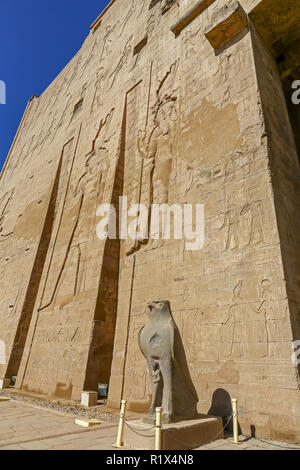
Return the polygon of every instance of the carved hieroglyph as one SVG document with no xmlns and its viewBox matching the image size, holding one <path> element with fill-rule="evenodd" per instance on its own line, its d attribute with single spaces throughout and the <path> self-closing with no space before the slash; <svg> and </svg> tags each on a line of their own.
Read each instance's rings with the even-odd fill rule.
<svg viewBox="0 0 300 470">
<path fill-rule="evenodd" d="M 0 178 L 0 342 L 6 346 L 5 364 L 0 364 L 0 377 L 17 375 L 16 388 L 51 397 L 79 400 L 83 390 L 97 390 L 97 383 L 109 383 L 109 405 L 119 409 L 120 399 L 127 399 L 130 410 L 148 413 L 153 396 L 147 363 L 138 346 L 138 333 L 147 322 L 146 303 L 153 298 L 169 299 L 172 308 L 172 316 L 181 338 L 191 378 L 198 396 L 197 412 L 206 413 L 213 407 L 217 389 L 239 400 L 241 409 L 239 420 L 243 432 L 249 435 L 251 425 L 256 426 L 257 436 L 300 439 L 299 373 L 297 365 L 292 362 L 292 342 L 300 339 L 299 301 L 300 269 L 299 163 L 276 63 L 250 20 L 264 2 L 257 0 L 240 0 L 240 7 L 225 0 L 114 0 L 94 24 L 81 49 L 42 95 L 30 100 Z M 203 204 L 205 209 L 204 247 L 199 251 L 188 251 L 184 240 L 149 240 L 147 236 L 153 218 L 152 203 L 174 205 Z M 97 209 L 101 203 L 115 205 L 117 230 L 124 221 L 119 205 L 119 196 L 127 196 L 128 208 L 142 202 L 149 211 L 148 223 L 140 228 L 141 214 L 128 215 L 128 224 L 138 235 L 137 239 L 99 240 L 95 229 L 101 220 Z M 247 21 L 237 24 L 235 12 L 243 8 Z M 213 24 L 213 42 L 206 38 L 205 29 Z M 261 23 L 267 23 L 273 15 L 265 15 Z M 278 37 L 272 36 L 272 44 L 278 44 Z M 163 227 L 159 227 L 156 234 L 162 236 Z"/>
</svg>

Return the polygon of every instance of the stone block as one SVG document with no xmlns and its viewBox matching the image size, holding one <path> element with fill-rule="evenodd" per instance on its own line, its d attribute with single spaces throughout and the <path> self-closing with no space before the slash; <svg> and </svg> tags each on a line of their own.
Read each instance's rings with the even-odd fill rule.
<svg viewBox="0 0 300 470">
<path fill-rule="evenodd" d="M 84 391 L 81 395 L 81 404 L 86 407 L 92 407 L 97 406 L 98 400 L 98 392 L 88 391 Z"/>
<path fill-rule="evenodd" d="M 231 41 L 247 28 L 248 24 L 248 18 L 245 12 L 241 6 L 239 2 L 235 2 L 235 3 L 228 7 L 226 6 L 219 11 L 215 17 L 214 21 L 205 29 L 205 35 L 208 40 L 214 49 L 217 50 L 221 48 L 227 44 Z"/>
<path fill-rule="evenodd" d="M 0 379 L 0 389 L 10 388 L 9 387 L 11 382 L 10 378 L 3 378 L 5 379 Z"/>
<path fill-rule="evenodd" d="M 201 446 L 224 438 L 223 429 L 223 422 L 221 418 L 203 415 L 199 415 L 197 419 L 170 424 L 163 425 L 162 436 L 162 450 L 188 450 L 195 449 Z M 126 426 L 124 437 L 125 446 L 140 450 L 154 450 L 155 444 L 155 429 L 149 429 L 152 427 L 140 419 L 129 423 L 130 427 Z"/>
<path fill-rule="evenodd" d="M 79 418 L 81 419 L 76 419 L 75 422 L 76 425 L 87 428 L 96 426 L 100 426 L 102 423 L 102 422 L 95 419 L 89 419 Z"/>
<path fill-rule="evenodd" d="M 176 36 L 180 34 L 183 29 L 187 27 L 190 23 L 207 9 L 210 5 L 216 1 L 217 0 L 198 0 L 193 6 L 193 7 L 188 10 L 171 28 L 171 30 Z"/>
</svg>

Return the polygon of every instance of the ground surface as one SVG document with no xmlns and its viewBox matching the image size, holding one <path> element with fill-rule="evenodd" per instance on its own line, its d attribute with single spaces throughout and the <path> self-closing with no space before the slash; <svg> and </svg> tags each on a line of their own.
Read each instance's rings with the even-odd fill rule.
<svg viewBox="0 0 300 470">
<path fill-rule="evenodd" d="M 22 401 L 11 400 L 4 402 L 0 402 L 0 450 L 112 450 L 117 437 L 117 427 L 116 423 L 108 421 L 104 414 L 106 420 L 99 426 L 90 430 L 75 425 L 75 419 L 79 416 L 64 413 L 60 411 L 44 408 Z M 237 446 L 231 443 L 230 439 L 225 439 L 202 447 L 198 450 L 282 450 L 286 449 L 291 450 L 295 449 L 300 450 L 300 447 L 274 442 L 264 442 L 254 439 L 246 440 Z"/>
</svg>

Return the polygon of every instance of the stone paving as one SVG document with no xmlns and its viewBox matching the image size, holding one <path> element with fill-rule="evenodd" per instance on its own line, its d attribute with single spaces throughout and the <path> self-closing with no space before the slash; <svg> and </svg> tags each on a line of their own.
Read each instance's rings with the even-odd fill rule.
<svg viewBox="0 0 300 470">
<path fill-rule="evenodd" d="M 280 442 L 271 441 L 254 439 L 247 439 L 241 442 L 237 445 L 232 442 L 232 437 L 226 439 L 217 441 L 211 444 L 203 446 L 196 450 L 269 450 L 300 450 L 300 446 L 296 446 Z"/>
<path fill-rule="evenodd" d="M 104 450 L 111 449 L 115 441 L 118 427 L 114 424 L 104 422 L 92 430 L 83 428 L 75 424 L 75 419 L 79 416 L 69 416 L 54 412 L 15 401 L 0 402 L 0 450 L 76 450 L 95 449 Z"/>
<path fill-rule="evenodd" d="M 113 450 L 113 444 L 115 443 L 117 434 L 117 425 L 103 421 L 101 425 L 91 429 L 82 428 L 75 424 L 75 417 L 26 404 L 21 402 L 11 400 L 11 401 L 0 402 L 0 450 Z M 270 442 L 262 442 L 254 439 L 246 440 L 237 446 L 232 443 L 229 439 L 224 439 L 202 447 L 198 450 L 300 450 L 300 447 L 290 445 L 282 443 Z"/>
</svg>

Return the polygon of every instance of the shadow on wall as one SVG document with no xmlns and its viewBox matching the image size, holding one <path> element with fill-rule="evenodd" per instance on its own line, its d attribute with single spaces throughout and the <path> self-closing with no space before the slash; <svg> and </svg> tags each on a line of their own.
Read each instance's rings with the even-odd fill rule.
<svg viewBox="0 0 300 470">
<path fill-rule="evenodd" d="M 56 388 L 54 395 L 55 397 L 63 399 L 71 399 L 72 395 L 73 386 L 72 381 L 71 382 L 69 385 L 62 383 L 57 383 Z"/>
<path fill-rule="evenodd" d="M 232 405 L 232 399 L 227 391 L 223 389 L 219 388 L 213 393 L 212 402 L 211 406 L 208 412 L 208 415 L 222 417 L 223 421 L 223 425 L 224 427 L 226 424 L 225 433 L 233 433 L 233 420 L 232 416 L 233 412 Z M 240 425 L 238 426 L 240 435 L 242 432 Z"/>
<path fill-rule="evenodd" d="M 178 328 L 174 321 L 175 328 L 174 343 L 174 356 L 175 364 L 174 373 L 175 377 L 174 386 L 176 392 L 174 397 L 175 407 L 179 415 L 192 419 L 197 416 L 197 411 L 198 395 L 190 374 L 189 368 L 182 339 Z M 183 400 L 183 393 L 185 398 Z"/>
</svg>

